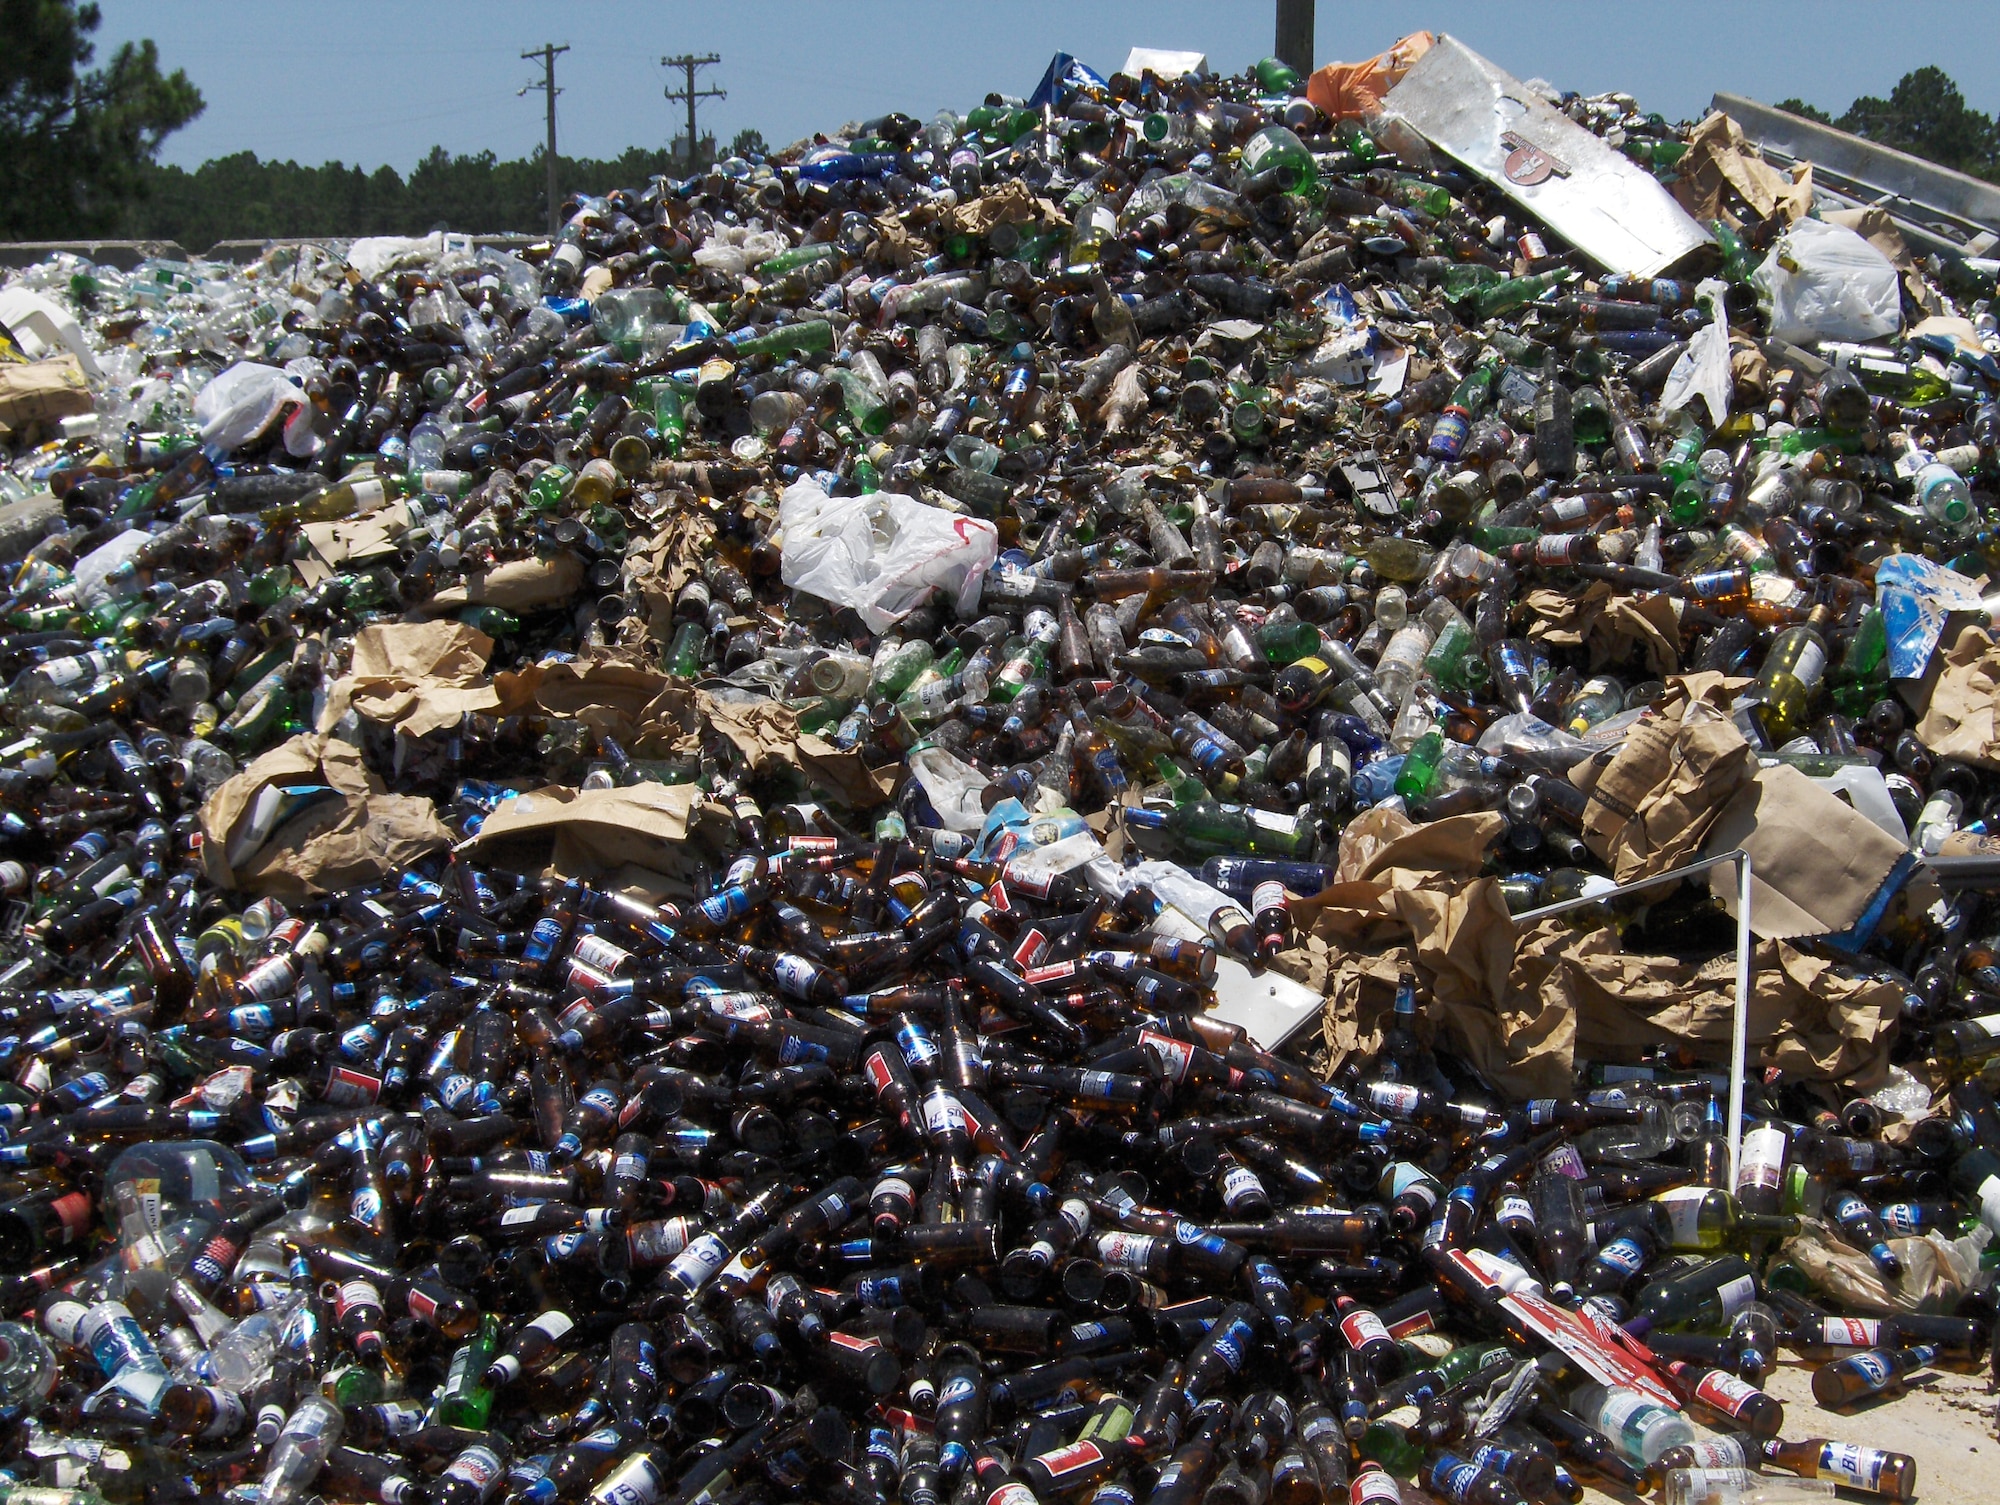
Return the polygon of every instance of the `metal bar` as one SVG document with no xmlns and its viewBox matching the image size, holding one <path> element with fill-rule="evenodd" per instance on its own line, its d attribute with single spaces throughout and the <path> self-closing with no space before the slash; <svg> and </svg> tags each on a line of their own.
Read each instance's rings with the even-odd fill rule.
<svg viewBox="0 0 2000 1505">
<path fill-rule="evenodd" d="M 1752 142 L 1826 168 L 1879 194 L 1893 194 L 1918 207 L 1980 229 L 2000 229 L 2000 187 L 1886 146 L 1725 91 L 1714 95 L 1710 107 L 1731 115 Z"/>
<path fill-rule="evenodd" d="M 1605 889 L 1590 895 L 1529 910 L 1513 916 L 1517 924 L 1525 924 L 1599 903 L 1606 898 L 1644 890 L 1700 874 L 1722 865 L 1735 863 L 1745 855 L 1740 850 L 1698 860 L 1661 874 Z"/>
<path fill-rule="evenodd" d="M 1750 924 L 1752 865 L 1749 854 L 1739 849 L 1734 855 L 1738 860 L 1739 892 L 1737 986 L 1732 1042 L 1732 1069 L 1728 1131 L 1730 1185 L 1733 1190 L 1737 1184 L 1742 1136 L 1743 1102 L 1747 1070 L 1748 1014 L 1750 988 L 1751 942 Z"/>
<path fill-rule="evenodd" d="M 2000 887 L 2000 856 L 1984 855 L 1944 856 L 1934 854 L 1923 859 L 1922 868 L 1943 887 L 1989 888 Z"/>
<path fill-rule="evenodd" d="M 1732 1024 L 1731 1076 L 1728 1133 L 1730 1175 L 1733 1188 L 1740 1159 L 1745 1078 L 1747 1073 L 1748 1025 L 1753 940 L 1750 927 L 1752 862 L 1747 851 L 1741 850 L 1704 858 L 1661 874 L 1612 887 L 1587 896 L 1525 911 L 1512 917 L 1518 926 L 1591 906 L 1618 895 L 1644 891 L 1729 865 L 1736 869 L 1738 888 L 1737 978 Z"/>
</svg>

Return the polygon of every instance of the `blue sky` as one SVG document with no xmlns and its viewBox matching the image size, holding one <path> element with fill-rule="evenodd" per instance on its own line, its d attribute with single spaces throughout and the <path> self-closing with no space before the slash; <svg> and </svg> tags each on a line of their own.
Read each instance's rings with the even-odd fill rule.
<svg viewBox="0 0 2000 1505">
<path fill-rule="evenodd" d="M 170 67 L 184 67 L 208 99 L 206 115 L 167 142 L 164 159 L 184 165 L 246 149 L 270 157 L 409 167 L 432 146 L 522 156 L 542 140 L 543 98 L 515 92 L 540 72 L 518 55 L 548 40 L 572 47 L 558 63 L 560 149 L 566 154 L 612 156 L 628 145 L 663 145 L 685 110 L 663 100 L 663 54 L 719 52 L 723 62 L 701 76 L 729 96 L 702 104 L 702 127 L 727 137 L 752 124 L 776 142 L 895 108 L 925 117 L 943 105 L 966 109 L 990 89 L 1025 95 L 1059 47 L 1109 72 L 1133 45 L 1206 50 L 1216 68 L 1234 71 L 1271 50 L 1271 0 L 970 0 L 922 4 L 907 0 L 481 0 L 476 6 L 418 0 L 103 0 L 99 46 L 150 35 Z M 1588 92 L 1622 88 L 1670 117 L 1697 116 L 1717 89 L 1772 101 L 1795 94 L 1839 112 L 1858 93 L 1885 93 L 1904 71 L 1936 62 L 1954 75 L 1977 108 L 2000 110 L 2000 15 L 1989 0 L 1732 0 L 1516 0 L 1509 2 L 1318 0 L 1317 61 L 1364 58 L 1420 26 L 1451 32 L 1515 72 Z"/>
</svg>

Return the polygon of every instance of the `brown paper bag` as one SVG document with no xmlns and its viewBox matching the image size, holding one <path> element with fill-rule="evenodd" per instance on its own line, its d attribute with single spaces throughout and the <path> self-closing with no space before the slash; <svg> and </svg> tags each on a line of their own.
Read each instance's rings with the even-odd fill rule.
<svg viewBox="0 0 2000 1505">
<path fill-rule="evenodd" d="M 66 353 L 52 358 L 19 364 L 0 365 L 0 423 L 17 430 L 35 422 L 48 423 L 93 410 L 93 400 L 86 377 L 75 355 Z"/>
<path fill-rule="evenodd" d="M 700 576 L 704 559 L 712 553 L 716 525 L 706 512 L 685 503 L 668 512 L 650 538 L 628 553 L 626 567 L 628 595 L 644 605 L 643 617 L 653 637 L 669 642 L 673 631 L 675 601 L 682 587 L 691 579 Z"/>
<path fill-rule="evenodd" d="M 1676 166 L 1675 197 L 1691 216 L 1704 221 L 1720 217 L 1736 221 L 1727 204 L 1730 189 L 1762 219 L 1777 212 L 1788 222 L 1801 217 L 1811 208 L 1810 165 L 1801 164 L 1805 172 L 1788 174 L 1766 163 L 1732 118 L 1717 110 L 1701 121 L 1690 135 L 1689 149 Z"/>
<path fill-rule="evenodd" d="M 1926 709 L 1915 730 L 1918 737 L 1936 758 L 1958 758 L 1988 768 L 2000 768 L 2000 648 L 1990 634 L 1978 627 L 1964 627 L 1940 658 L 1942 666 Z"/>
<path fill-rule="evenodd" d="M 1660 1045 L 1673 1045 L 1711 1063 L 1729 1060 L 1735 1001 L 1736 963 L 1733 948 L 1701 963 L 1625 952 L 1609 928 L 1577 933 L 1549 920 L 1523 935 L 1510 985 L 1574 1015 L 1576 1054 L 1587 1060 L 1629 1061 Z M 1902 999 L 1895 986 L 1797 950 L 1784 941 L 1764 941 L 1754 947 L 1747 1033 L 1756 1062 L 1807 1079 L 1852 1082 L 1866 1090 L 1884 1081 Z"/>
<path fill-rule="evenodd" d="M 1741 848 L 1752 858 L 1751 928 L 1760 939 L 1796 938 L 1840 932 L 1855 924 L 1899 862 L 1908 855 L 1906 846 L 1799 770 L 1778 765 L 1759 769 L 1715 819 L 1705 849 L 1717 855 Z M 1711 886 L 1733 918 L 1736 912 L 1738 889 L 1734 868 L 1719 868 L 1710 875 Z"/>
<path fill-rule="evenodd" d="M 1025 223 L 1036 219 L 1042 213 L 1034 194 L 1025 182 L 1013 178 L 1001 186 L 968 203 L 957 206 L 944 216 L 943 226 L 947 233 L 984 236 L 1000 223 Z"/>
<path fill-rule="evenodd" d="M 894 769 L 876 775 L 857 752 L 844 752 L 823 738 L 801 734 L 795 710 L 769 699 L 697 689 L 693 696 L 694 711 L 703 725 L 723 733 L 752 769 L 764 775 L 782 766 L 798 770 L 817 789 L 858 810 L 885 804 L 894 788 Z"/>
<path fill-rule="evenodd" d="M 1637 596 L 1617 593 L 1608 583 L 1594 582 L 1575 597 L 1549 588 L 1530 592 L 1523 602 L 1531 618 L 1527 636 L 1550 646 L 1588 647 L 1591 670 L 1637 665 L 1649 674 L 1665 676 L 1679 669 L 1679 622 L 1675 601 L 1664 595 Z"/>
<path fill-rule="evenodd" d="M 1664 1043 L 1692 1048 L 1706 1060 L 1727 1061 L 1732 1036 L 1735 966 L 1733 951 L 1699 964 L 1622 952 L 1614 930 L 1577 931 L 1551 919 L 1525 931 L 1514 923 L 1493 880 L 1467 882 L 1452 871 L 1485 843 L 1473 832 L 1455 848 L 1424 854 L 1405 816 L 1374 811 L 1351 824 L 1337 883 L 1292 907 L 1300 940 L 1280 958 L 1280 971 L 1323 992 L 1321 1069 L 1377 1049 L 1400 971 L 1414 971 L 1425 994 L 1423 1017 L 1439 1038 L 1500 1089 L 1519 1098 L 1568 1092 L 1577 1060 L 1630 1060 Z M 1801 1077 L 1874 1085 L 1884 1078 L 1902 996 L 1895 986 L 1771 941 L 1756 948 L 1749 1013 L 1750 1037 L 1759 1062 Z"/>
<path fill-rule="evenodd" d="M 427 798 L 386 793 L 362 763 L 358 749 L 340 739 L 301 734 L 262 755 L 212 793 L 201 814 L 204 874 L 218 886 L 297 902 L 354 887 L 383 882 L 450 844 L 451 836 Z M 231 842 L 260 791 L 269 784 L 323 783 L 339 791 L 341 798 L 317 803 L 278 827 L 252 856 L 232 868 L 226 856 Z"/>
<path fill-rule="evenodd" d="M 702 796 L 698 786 L 645 782 L 625 787 L 591 790 L 552 785 L 503 802 L 462 847 L 532 871 L 549 866 L 564 877 L 613 872 L 628 866 L 678 878 L 690 877 L 705 855 L 689 846 Z"/>
<path fill-rule="evenodd" d="M 1579 765 L 1569 777 L 1590 796 L 1581 831 L 1586 843 L 1609 867 L 1620 884 L 1664 872 L 1695 857 L 1722 809 L 1751 778 L 1756 763 L 1752 750 L 1727 716 L 1727 709 L 1742 681 L 1706 674 L 1671 679 L 1667 690 L 1608 759 L 1594 759 Z"/>
<path fill-rule="evenodd" d="M 318 730 L 330 732 L 349 708 L 367 720 L 396 727 L 414 738 L 457 725 L 466 712 L 490 714 L 502 711 L 502 697 L 484 671 L 494 643 L 485 634 L 459 622 L 441 620 L 418 623 L 376 623 L 363 628 L 356 636 L 349 673 L 330 687 Z"/>
<path fill-rule="evenodd" d="M 488 605 L 515 612 L 552 608 L 569 602 L 583 586 L 585 571 L 580 557 L 565 551 L 546 558 L 530 558 L 505 562 L 484 573 L 471 576 L 466 583 L 437 592 L 425 610 L 441 615 L 469 605 Z"/>
<path fill-rule="evenodd" d="M 518 671 L 503 671 L 493 678 L 504 707 L 534 707 L 549 718 L 579 721 L 595 736 L 613 736 L 628 752 L 647 757 L 662 755 L 679 738 L 680 729 L 674 726 L 663 742 L 649 735 L 659 727 L 663 712 L 659 709 L 673 682 L 628 650 L 604 650 L 564 663 L 539 663 Z"/>
</svg>

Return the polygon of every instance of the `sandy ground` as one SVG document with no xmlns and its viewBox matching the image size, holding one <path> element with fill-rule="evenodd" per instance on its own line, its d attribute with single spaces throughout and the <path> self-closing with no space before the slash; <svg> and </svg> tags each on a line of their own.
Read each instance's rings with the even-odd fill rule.
<svg viewBox="0 0 2000 1505">
<path fill-rule="evenodd" d="M 1993 1417 L 1997 1397 L 1990 1393 L 1985 1375 L 1930 1370 L 1899 1396 L 1844 1415 L 1822 1410 L 1813 1399 L 1810 1387 L 1812 1365 L 1786 1364 L 1764 1386 L 1787 1407 L 1782 1436 L 1793 1441 L 1817 1436 L 1907 1452 L 1917 1460 L 1917 1499 L 1924 1505 L 2000 1505 L 2000 1438 L 1996 1438 Z M 1586 1505 L 1606 1505 L 1616 1497 L 1590 1490 Z M 1842 1499 L 1863 1502 L 1877 1497 L 1844 1491 Z"/>
</svg>

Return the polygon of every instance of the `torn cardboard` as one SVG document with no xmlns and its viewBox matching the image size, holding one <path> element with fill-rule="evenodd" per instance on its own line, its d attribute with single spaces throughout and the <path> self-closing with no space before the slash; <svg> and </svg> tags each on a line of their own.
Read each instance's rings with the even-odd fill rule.
<svg viewBox="0 0 2000 1505">
<path fill-rule="evenodd" d="M 408 503 L 399 500 L 360 517 L 331 522 L 307 523 L 300 529 L 306 548 L 292 562 L 309 588 L 342 569 L 361 568 L 397 555 L 402 537 L 408 532 L 412 519 Z"/>
</svg>

